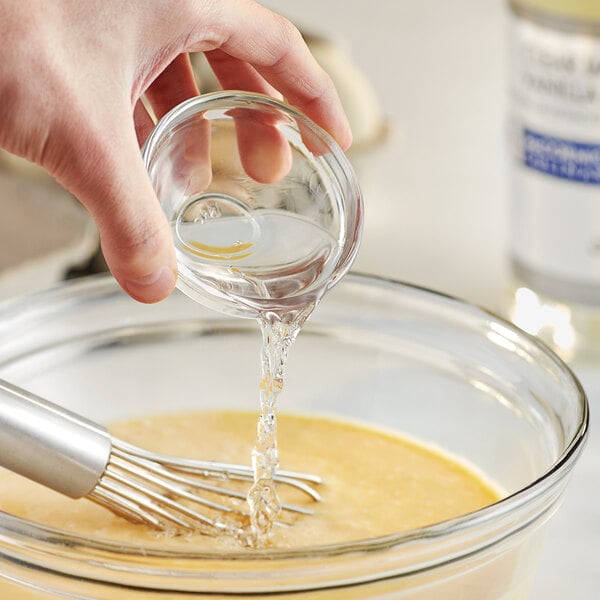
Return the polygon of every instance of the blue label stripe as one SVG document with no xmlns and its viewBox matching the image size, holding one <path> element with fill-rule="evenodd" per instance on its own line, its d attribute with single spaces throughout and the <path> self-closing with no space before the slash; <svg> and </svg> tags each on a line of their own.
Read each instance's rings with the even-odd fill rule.
<svg viewBox="0 0 600 600">
<path fill-rule="evenodd" d="M 600 145 L 574 142 L 537 133 L 530 130 L 523 129 L 523 159 L 526 166 L 537 171 L 559 178 L 589 184 L 600 184 Z"/>
</svg>

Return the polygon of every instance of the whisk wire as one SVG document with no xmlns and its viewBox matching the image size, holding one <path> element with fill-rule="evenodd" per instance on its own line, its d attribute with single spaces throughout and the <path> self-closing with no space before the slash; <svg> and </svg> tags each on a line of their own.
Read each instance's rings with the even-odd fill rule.
<svg viewBox="0 0 600 600">
<path fill-rule="evenodd" d="M 118 439 L 113 439 L 111 454 L 103 475 L 96 487 L 87 497 L 118 514 L 134 522 L 143 522 L 157 529 L 166 529 L 174 526 L 185 530 L 198 529 L 200 525 L 215 532 L 240 528 L 222 520 L 220 515 L 234 513 L 243 516 L 248 516 L 241 503 L 246 500 L 246 492 L 224 486 L 228 480 L 252 481 L 252 471 L 250 467 L 189 459 L 180 459 L 152 453 Z M 286 470 L 285 475 L 277 474 L 276 482 L 301 490 L 314 501 L 320 500 L 320 494 L 305 481 L 321 481 L 318 477 Z M 306 515 L 315 513 L 310 508 L 283 502 L 281 508 L 286 511 Z M 240 503 L 239 507 L 210 499 L 197 493 L 198 491 Z M 220 516 L 213 518 L 196 510 L 182 501 L 216 512 Z M 223 485 L 209 483 L 203 479 L 222 481 Z"/>
<path fill-rule="evenodd" d="M 118 510 L 114 511 L 126 517 L 119 509 L 124 504 L 128 506 L 127 514 L 131 514 L 150 525 L 163 529 L 168 528 L 167 522 L 185 529 L 198 529 L 197 523 L 220 530 L 225 529 L 225 525 L 194 510 L 145 484 L 142 477 L 128 477 L 116 471 L 113 467 L 109 466 L 97 487 L 88 497 L 93 500 L 99 498 L 115 502 Z M 184 491 L 167 485 L 171 492 L 180 495 Z M 105 501 L 103 505 L 113 510 L 113 506 Z M 180 514 L 190 518 L 191 522 L 181 518 Z"/>
<path fill-rule="evenodd" d="M 245 499 L 245 494 L 238 491 L 208 484 L 204 482 L 182 477 L 168 471 L 150 462 L 129 457 L 133 465 L 129 464 L 118 456 L 113 457 L 114 465 L 138 479 L 143 480 L 168 492 L 210 508 L 227 512 L 234 511 L 231 507 L 210 500 L 189 492 L 189 488 L 200 489 L 209 492 L 241 499 Z M 186 487 L 171 485 L 170 481 L 182 484 Z M 159 474 L 158 478 L 152 474 Z M 142 472 L 141 467 L 147 470 Z"/>
</svg>

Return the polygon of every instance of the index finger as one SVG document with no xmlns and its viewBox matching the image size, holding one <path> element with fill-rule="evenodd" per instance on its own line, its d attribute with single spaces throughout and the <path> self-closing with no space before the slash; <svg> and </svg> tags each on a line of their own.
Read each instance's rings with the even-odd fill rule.
<svg viewBox="0 0 600 600">
<path fill-rule="evenodd" d="M 238 2 L 225 2 L 220 4 L 219 23 L 223 40 L 219 47 L 229 55 L 251 65 L 267 81 L 284 95 L 288 102 L 299 109 L 333 136 L 343 149 L 348 149 L 352 138 L 350 128 L 335 87 L 331 79 L 315 60 L 298 30 L 291 22 L 256 3 L 242 0 Z"/>
</svg>

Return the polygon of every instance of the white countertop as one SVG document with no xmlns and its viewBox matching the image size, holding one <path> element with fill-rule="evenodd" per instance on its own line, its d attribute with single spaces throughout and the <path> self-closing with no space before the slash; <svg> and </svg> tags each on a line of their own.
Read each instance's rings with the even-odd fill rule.
<svg viewBox="0 0 600 600">
<path fill-rule="evenodd" d="M 339 40 L 372 84 L 390 123 L 390 137 L 372 153 L 358 155 L 355 162 L 365 195 L 367 228 L 355 270 L 379 274 L 441 290 L 500 312 L 503 307 L 509 284 L 507 261 L 507 201 L 504 140 L 505 98 L 504 62 L 506 25 L 505 4 L 500 0 L 408 1 L 336 0 L 265 0 L 263 4 L 284 14 L 306 30 Z M 600 441 L 592 435 L 560 510 L 551 523 L 533 591 L 532 600 L 597 599 L 600 580 L 597 555 L 600 544 L 600 503 L 594 500 L 600 493 Z M 600 365 L 577 369 L 589 397 L 592 411 L 592 430 L 600 424 Z"/>
</svg>

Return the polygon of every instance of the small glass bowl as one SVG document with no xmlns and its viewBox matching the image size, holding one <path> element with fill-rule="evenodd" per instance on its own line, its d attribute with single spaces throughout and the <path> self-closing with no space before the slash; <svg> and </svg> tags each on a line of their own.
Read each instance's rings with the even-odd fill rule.
<svg viewBox="0 0 600 600">
<path fill-rule="evenodd" d="M 358 249 L 362 223 L 362 203 L 360 190 L 350 163 L 331 136 L 294 108 L 264 95 L 238 91 L 206 94 L 185 101 L 162 118 L 146 141 L 142 153 L 149 176 L 172 229 L 179 270 L 178 288 L 198 301 L 223 312 L 255 318 L 266 311 L 297 312 L 314 303 L 348 270 Z"/>
<path fill-rule="evenodd" d="M 319 305 L 293 347 L 279 411 L 336 416 L 406 433 L 466 459 L 507 491 L 504 499 L 477 512 L 417 530 L 334 545 L 308 548 L 231 553 L 201 553 L 192 548 L 176 551 L 89 538 L 52 529 L 0 511 L 0 597 L 21 600 L 67 597 L 112 600 L 269 597 L 296 599 L 525 600 L 534 571 L 545 525 L 557 508 L 588 433 L 588 407 L 584 392 L 568 367 L 539 342 L 491 314 L 447 296 L 377 278 L 349 275 Z M 260 340 L 255 322 L 212 312 L 178 292 L 156 305 L 140 305 L 125 295 L 110 277 L 80 281 L 25 299 L 0 305 L 0 376 L 101 423 L 156 413 L 211 409 L 257 410 Z"/>
</svg>

